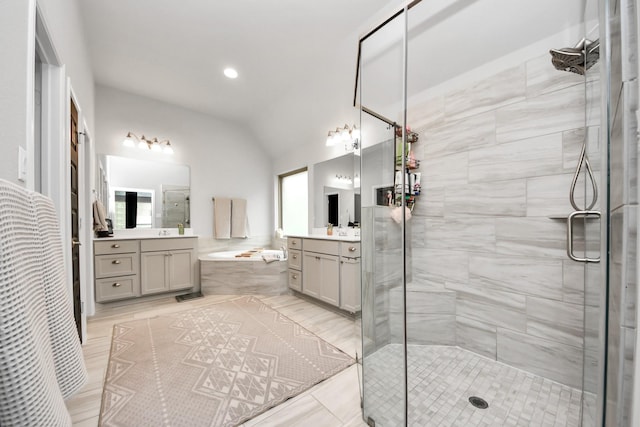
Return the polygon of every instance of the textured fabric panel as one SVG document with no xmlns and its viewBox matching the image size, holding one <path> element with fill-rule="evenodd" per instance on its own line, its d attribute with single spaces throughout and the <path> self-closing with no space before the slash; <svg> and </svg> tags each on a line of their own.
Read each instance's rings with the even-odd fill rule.
<svg viewBox="0 0 640 427">
<path fill-rule="evenodd" d="M 71 291 L 63 263 L 64 255 L 59 225 L 54 205 L 50 199 L 38 193 L 34 193 L 33 197 L 37 220 L 37 224 L 41 237 L 41 259 L 43 270 L 44 289 L 46 301 L 47 320 L 50 334 L 56 375 L 63 397 L 67 398 L 78 390 L 85 382 L 87 378 L 83 355 L 77 330 L 75 326 L 74 311 Z"/>
<path fill-rule="evenodd" d="M 46 307 L 46 297 L 44 289 L 44 266 L 42 261 L 41 238 L 32 201 L 32 193 L 14 184 L 0 180 L 0 295 L 0 391 L 0 426 L 62 426 L 72 424 L 56 379 Z"/>
<path fill-rule="evenodd" d="M 100 426 L 236 426 L 305 390 L 351 365 L 354 359 L 252 296 L 245 296 L 203 307 L 149 319 L 143 319 L 115 325 L 101 408 Z"/>
</svg>

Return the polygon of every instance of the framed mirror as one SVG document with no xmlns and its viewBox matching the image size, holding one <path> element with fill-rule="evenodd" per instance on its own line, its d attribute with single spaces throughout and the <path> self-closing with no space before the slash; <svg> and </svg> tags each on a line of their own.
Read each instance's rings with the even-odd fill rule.
<svg viewBox="0 0 640 427">
<path fill-rule="evenodd" d="M 110 155 L 98 155 L 98 196 L 106 207 L 108 217 L 112 219 L 114 229 L 135 228 L 176 228 L 179 222 L 186 228 L 190 227 L 190 167 L 180 164 L 149 161 Z"/>
<path fill-rule="evenodd" d="M 359 180 L 357 173 L 359 169 L 359 157 L 352 152 L 339 157 L 315 164 L 313 168 L 313 189 L 312 210 L 314 214 L 313 227 L 321 228 L 330 223 L 336 226 L 352 226 L 360 222 L 360 203 Z"/>
</svg>

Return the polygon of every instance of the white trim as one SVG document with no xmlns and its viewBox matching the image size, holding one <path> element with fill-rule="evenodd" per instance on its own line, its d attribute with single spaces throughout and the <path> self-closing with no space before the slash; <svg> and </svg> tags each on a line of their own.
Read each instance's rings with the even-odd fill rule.
<svg viewBox="0 0 640 427">
<path fill-rule="evenodd" d="M 28 37 L 27 44 L 27 66 L 26 91 L 27 95 L 26 104 L 26 118 L 25 147 L 27 154 L 27 173 L 25 185 L 27 189 L 35 190 L 35 149 L 34 126 L 35 116 L 34 107 L 35 79 L 36 19 L 36 4 L 35 0 L 28 0 L 28 12 L 29 20 L 27 30 Z"/>
<path fill-rule="evenodd" d="M 80 168 L 78 177 L 80 186 L 79 199 L 79 216 L 80 220 L 79 229 L 80 240 L 82 244 L 80 248 L 80 256 L 81 261 L 80 265 L 81 295 L 81 304 L 83 305 L 82 320 L 83 343 L 86 337 L 86 321 L 87 315 L 93 315 L 95 309 L 93 288 L 93 254 L 92 241 L 93 235 L 92 204 L 93 200 L 91 178 L 93 169 L 92 160 L 94 156 L 93 142 L 85 119 L 82 120 L 81 143 L 79 149 Z"/>
</svg>

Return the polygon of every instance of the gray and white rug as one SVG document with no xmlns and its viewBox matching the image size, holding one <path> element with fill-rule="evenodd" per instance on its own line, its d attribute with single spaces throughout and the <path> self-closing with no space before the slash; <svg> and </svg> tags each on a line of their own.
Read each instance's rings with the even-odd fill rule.
<svg viewBox="0 0 640 427">
<path fill-rule="evenodd" d="M 252 296 L 245 296 L 204 307 L 158 317 L 133 321 L 115 325 L 110 358 L 106 375 L 100 418 L 100 426 L 235 426 L 298 394 L 351 365 L 354 361 L 351 357 Z"/>
</svg>

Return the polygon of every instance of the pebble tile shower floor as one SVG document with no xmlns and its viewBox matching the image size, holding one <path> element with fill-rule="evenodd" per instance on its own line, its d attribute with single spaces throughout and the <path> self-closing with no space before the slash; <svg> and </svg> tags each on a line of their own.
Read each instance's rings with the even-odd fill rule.
<svg viewBox="0 0 640 427">
<path fill-rule="evenodd" d="M 580 426 L 581 391 L 570 387 L 489 359 L 457 347 L 408 345 L 408 425 L 418 427 L 471 426 L 569 426 Z M 402 345 L 391 344 L 364 358 L 365 420 L 368 415 L 375 421 L 377 427 L 386 427 L 402 425 L 404 407 L 402 398 L 403 380 Z M 476 396 L 488 401 L 488 409 L 476 409 L 469 401 L 470 396 Z"/>
</svg>

